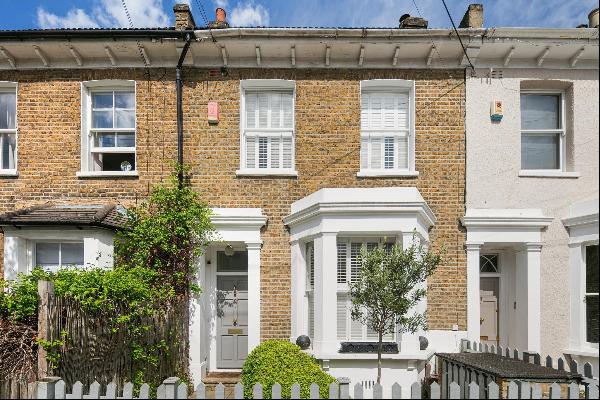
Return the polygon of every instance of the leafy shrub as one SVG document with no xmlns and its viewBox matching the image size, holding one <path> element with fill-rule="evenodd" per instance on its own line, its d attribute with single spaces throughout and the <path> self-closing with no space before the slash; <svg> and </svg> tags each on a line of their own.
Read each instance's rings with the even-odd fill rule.
<svg viewBox="0 0 600 400">
<path fill-rule="evenodd" d="M 279 383 L 282 388 L 282 398 L 287 399 L 291 398 L 291 386 L 297 382 L 301 387 L 301 398 L 310 398 L 310 384 L 315 383 L 319 384 L 321 398 L 328 398 L 328 387 L 336 379 L 321 370 L 316 360 L 309 355 L 302 352 L 298 346 L 283 340 L 269 340 L 256 347 L 248 356 L 243 366 L 242 373 L 242 383 L 244 387 L 244 398 L 252 398 L 253 387 L 257 382 L 263 385 L 263 397 L 270 400 L 272 384 Z"/>
</svg>

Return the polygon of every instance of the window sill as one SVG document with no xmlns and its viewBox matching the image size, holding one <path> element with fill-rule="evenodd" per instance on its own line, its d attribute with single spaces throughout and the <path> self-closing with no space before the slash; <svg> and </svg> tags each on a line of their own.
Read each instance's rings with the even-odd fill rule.
<svg viewBox="0 0 600 400">
<path fill-rule="evenodd" d="M 18 173 L 17 170 L 0 170 L 0 177 L 4 177 L 11 178 L 18 177 Z"/>
<path fill-rule="evenodd" d="M 241 177 L 267 177 L 271 176 L 278 177 L 297 177 L 298 175 L 297 171 L 293 170 L 287 170 L 265 169 L 241 169 L 236 171 L 236 176 Z"/>
<path fill-rule="evenodd" d="M 580 173 L 576 172 L 555 171 L 551 170 L 519 170 L 519 177 L 528 177 L 551 178 L 560 178 L 575 179 L 580 177 Z"/>
<path fill-rule="evenodd" d="M 419 177 L 419 171 L 399 170 L 361 170 L 357 173 L 357 177 L 365 177 L 363 178 L 372 177 Z"/>
<path fill-rule="evenodd" d="M 130 178 L 139 176 L 137 171 L 129 171 L 125 172 L 115 171 L 93 171 L 95 172 L 87 171 L 78 171 L 75 175 L 79 178 Z"/>
<path fill-rule="evenodd" d="M 566 354 L 578 356 L 589 357 L 594 357 L 598 358 L 599 356 L 598 350 L 596 347 L 596 349 L 589 347 L 583 347 L 585 348 L 577 349 L 567 349 L 563 351 Z"/>
</svg>

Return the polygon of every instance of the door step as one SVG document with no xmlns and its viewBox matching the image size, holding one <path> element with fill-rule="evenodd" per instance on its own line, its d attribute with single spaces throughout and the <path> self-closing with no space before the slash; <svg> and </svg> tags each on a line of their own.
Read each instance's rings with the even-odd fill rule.
<svg viewBox="0 0 600 400">
<path fill-rule="evenodd" d="M 225 399 L 234 399 L 234 389 L 235 385 L 241 381 L 241 373 L 237 372 L 209 372 L 206 377 L 202 381 L 205 386 L 206 399 L 215 399 L 215 390 L 216 386 L 220 383 L 224 385 L 224 389 Z"/>
</svg>

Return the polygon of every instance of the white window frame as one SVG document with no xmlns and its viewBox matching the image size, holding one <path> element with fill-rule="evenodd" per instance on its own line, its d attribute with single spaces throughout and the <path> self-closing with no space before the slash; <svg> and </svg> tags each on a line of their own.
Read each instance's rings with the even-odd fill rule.
<svg viewBox="0 0 600 400">
<path fill-rule="evenodd" d="M 583 242 L 581 247 L 582 255 L 582 267 L 580 277 L 581 293 L 583 294 L 583 298 L 581 300 L 581 312 L 583 325 L 582 330 L 582 342 L 586 347 L 595 349 L 599 349 L 599 343 L 587 342 L 587 310 L 586 297 L 590 295 L 598 296 L 598 293 L 587 293 L 587 287 L 586 283 L 587 279 L 587 262 L 586 247 L 600 244 L 598 241 Z"/>
<path fill-rule="evenodd" d="M 565 116 L 566 112 L 565 96 L 565 92 L 560 90 L 521 90 L 519 96 L 519 100 L 521 95 L 550 95 L 559 96 L 559 120 L 561 128 L 559 129 L 546 129 L 542 130 L 530 129 L 524 129 L 520 126 L 520 145 L 522 146 L 523 134 L 534 135 L 547 136 L 550 134 L 559 134 L 559 168 L 553 169 L 524 169 L 522 157 L 520 154 L 520 170 L 519 175 L 524 176 L 539 176 L 557 174 L 561 174 L 566 172 L 566 120 Z M 521 114 L 521 106 L 519 106 L 519 111 Z"/>
<path fill-rule="evenodd" d="M 2 155 L 1 153 L 3 136 L 0 136 L 0 176 L 18 176 L 18 145 L 19 141 L 18 134 L 18 83 L 16 82 L 0 81 L 0 93 L 10 93 L 14 91 L 15 95 L 15 129 L 0 129 L 0 134 L 15 134 L 15 147 L 14 164 L 14 168 L 8 169 L 2 169 Z"/>
<path fill-rule="evenodd" d="M 346 295 L 346 326 L 345 330 L 347 335 L 345 339 L 337 337 L 339 341 L 362 341 L 369 342 L 379 340 L 374 338 L 368 339 L 367 326 L 363 324 L 362 329 L 362 339 L 355 339 L 351 338 L 351 327 L 353 321 L 351 317 L 351 308 L 352 304 L 350 296 L 348 281 L 352 279 L 351 252 L 351 243 L 361 243 L 362 246 L 366 246 L 367 243 L 372 243 L 376 242 L 379 248 L 387 243 L 392 243 L 390 239 L 394 239 L 393 244 L 398 242 L 396 237 L 385 238 L 382 236 L 344 236 L 337 237 L 335 253 L 337 254 L 337 245 L 341 242 L 346 244 L 346 283 L 342 283 L 338 282 L 337 273 L 337 269 L 338 265 L 336 265 L 336 281 L 337 285 L 336 292 L 336 304 L 339 296 Z M 396 328 L 394 332 L 385 336 L 383 341 L 396 342 Z M 336 326 L 336 331 L 338 330 Z"/>
<path fill-rule="evenodd" d="M 84 252 L 83 260 L 83 264 L 79 265 L 74 265 L 79 268 L 85 268 L 85 241 L 65 240 L 36 240 L 32 242 L 32 268 L 37 267 L 37 245 L 41 243 L 50 244 L 59 244 L 59 264 L 57 265 L 57 269 L 73 266 L 73 264 L 62 265 L 62 244 L 82 244 Z"/>
<path fill-rule="evenodd" d="M 77 174 L 78 177 L 123 177 L 138 176 L 137 141 L 137 94 L 136 81 L 132 80 L 99 80 L 97 81 L 88 81 L 82 82 L 81 91 L 81 169 Z M 92 94 L 96 92 L 115 91 L 130 91 L 133 90 L 136 103 L 136 107 L 134 123 L 134 128 L 126 128 L 122 129 L 116 128 L 104 129 L 92 128 Z M 105 153 L 134 153 L 135 161 L 135 170 L 129 171 L 93 171 L 91 168 L 91 155 L 98 152 Z M 135 146 L 133 148 L 129 147 L 100 148 L 94 147 L 94 133 L 99 133 L 103 131 L 112 132 L 134 133 Z"/>
<path fill-rule="evenodd" d="M 362 160 L 359 161 L 360 165 L 360 169 L 356 176 L 361 177 L 415 177 L 420 174 L 415 168 L 415 119 L 416 115 L 415 106 L 415 81 L 411 80 L 395 79 L 374 79 L 360 81 L 360 103 L 362 108 L 362 97 L 365 92 L 394 92 L 407 93 L 409 102 L 408 113 L 408 128 L 405 133 L 408 137 L 407 143 L 408 163 L 407 168 L 397 168 L 387 169 L 383 168 L 377 169 L 370 168 L 362 169 Z M 361 122 L 361 142 L 360 146 L 362 146 L 362 138 L 367 137 L 369 138 L 374 135 L 384 137 L 403 137 L 402 135 L 394 134 L 386 134 L 389 132 L 382 130 L 363 131 Z M 385 145 L 382 141 L 382 163 L 384 163 Z M 370 142 L 369 140 L 369 149 L 368 153 L 370 158 Z M 396 141 L 395 150 L 397 155 L 397 143 Z M 397 130 L 393 130 L 388 133 L 395 133 Z M 361 153 L 359 151 L 359 159 Z"/>
<path fill-rule="evenodd" d="M 295 168 L 296 127 L 295 122 L 296 88 L 295 81 L 291 80 L 271 79 L 249 79 L 240 81 L 240 166 L 236 173 L 237 176 L 266 176 L 271 175 L 297 177 L 297 172 Z M 291 137 L 292 141 L 291 160 L 291 168 L 282 168 L 283 162 L 280 168 L 247 168 L 246 159 L 246 138 L 249 133 L 258 137 L 283 137 L 281 133 L 287 129 L 276 129 L 246 128 L 246 117 L 245 113 L 246 103 L 246 92 L 277 91 L 289 91 L 292 90 L 292 126 Z M 270 159 L 271 153 L 269 150 L 267 164 L 270 165 Z M 258 139 L 257 141 L 257 161 L 258 159 Z"/>
</svg>

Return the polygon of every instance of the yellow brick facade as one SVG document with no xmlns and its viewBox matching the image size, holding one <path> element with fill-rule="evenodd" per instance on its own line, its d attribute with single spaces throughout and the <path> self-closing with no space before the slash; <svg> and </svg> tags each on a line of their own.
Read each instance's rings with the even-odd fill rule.
<svg viewBox="0 0 600 400">
<path fill-rule="evenodd" d="M 458 219 L 464 215 L 465 163 L 464 92 L 464 71 L 407 70 L 295 70 L 231 69 L 226 77 L 208 70 L 186 69 L 184 73 L 184 162 L 192 166 L 192 184 L 212 207 L 260 207 L 269 220 L 262 232 L 263 246 L 261 253 L 261 339 L 290 337 L 290 254 L 289 235 L 281 219 L 290 213 L 291 203 L 325 187 L 367 187 L 416 186 L 437 217 L 437 222 L 431 231 L 432 248 L 445 248 L 444 262 L 429 282 L 428 310 L 431 329 L 451 329 L 455 323 L 462 330 L 466 329 L 466 259 L 464 249 L 465 234 Z M 17 111 L 18 131 L 18 177 L 0 177 L 0 213 L 47 201 L 87 203 L 114 202 L 133 205 L 147 196 L 152 186 L 167 177 L 177 154 L 174 70 L 152 69 L 148 75 L 142 70 L 63 70 L 0 72 L 0 81 L 18 81 Z M 137 167 L 139 178 L 78 178 L 75 173 L 80 170 L 80 137 L 81 81 L 98 79 L 135 79 L 137 103 Z M 419 176 L 412 178 L 358 178 L 360 135 L 360 79 L 389 78 L 415 80 L 416 100 L 416 166 Z M 236 177 L 235 171 L 239 168 L 240 126 L 240 80 L 251 78 L 296 80 L 295 129 L 296 140 L 295 161 L 298 177 Z M 219 101 L 220 121 L 218 125 L 209 125 L 207 121 L 207 101 Z"/>
</svg>

